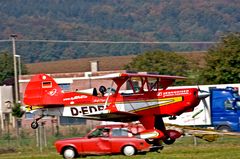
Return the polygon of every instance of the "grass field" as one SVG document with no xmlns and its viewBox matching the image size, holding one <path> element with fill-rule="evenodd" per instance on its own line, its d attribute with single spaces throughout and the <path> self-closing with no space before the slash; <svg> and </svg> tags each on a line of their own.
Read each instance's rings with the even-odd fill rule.
<svg viewBox="0 0 240 159">
<path fill-rule="evenodd" d="M 139 155 L 128 157 L 120 155 L 106 156 L 88 156 L 87 159 L 121 159 L 125 158 L 138 159 L 159 159 L 157 158 L 164 159 L 203 159 L 240 159 L 240 138 L 229 137 L 227 138 L 220 138 L 216 141 L 211 143 L 198 139 L 198 145 L 194 146 L 192 137 L 183 137 L 177 141 L 172 145 L 165 145 L 164 149 L 160 153 L 154 152 L 147 153 L 146 155 Z M 39 159 L 60 159 L 63 157 L 58 154 L 53 146 L 49 146 L 49 147 L 44 149 L 41 154 L 38 148 L 29 146 L 24 147 L 18 147 L 16 152 L 6 153 L 0 154 L 0 159 Z"/>
</svg>

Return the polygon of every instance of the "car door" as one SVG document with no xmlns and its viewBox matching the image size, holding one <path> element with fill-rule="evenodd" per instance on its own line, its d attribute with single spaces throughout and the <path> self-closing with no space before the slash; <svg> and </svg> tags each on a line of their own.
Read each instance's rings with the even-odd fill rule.
<svg viewBox="0 0 240 159">
<path fill-rule="evenodd" d="M 129 133 L 131 132 L 126 128 L 116 127 L 117 128 L 112 128 L 111 134 L 111 138 L 112 152 L 115 153 L 121 153 L 121 151 L 124 146 L 130 144 L 128 143 L 132 143 L 133 137 L 130 137 L 133 135 Z"/>
<path fill-rule="evenodd" d="M 106 154 L 111 153 L 111 149 L 110 140 L 108 135 L 104 134 L 107 130 L 109 134 L 110 129 L 98 128 L 90 134 L 88 135 L 88 139 L 82 144 L 83 150 L 84 153 L 87 154 Z"/>
</svg>

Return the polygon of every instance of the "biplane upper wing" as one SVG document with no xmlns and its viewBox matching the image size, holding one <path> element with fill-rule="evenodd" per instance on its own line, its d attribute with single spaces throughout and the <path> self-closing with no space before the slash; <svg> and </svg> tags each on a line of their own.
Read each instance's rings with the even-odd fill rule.
<svg viewBox="0 0 240 159">
<path fill-rule="evenodd" d="M 99 79 L 108 80 L 112 80 L 121 79 L 125 80 L 129 78 L 131 78 L 135 80 L 141 80 L 145 78 L 148 78 L 148 81 L 159 79 L 159 81 L 164 89 L 165 89 L 169 86 L 173 84 L 175 80 L 181 80 L 186 79 L 186 77 L 180 76 L 161 75 L 156 74 L 138 73 L 113 73 L 115 74 L 111 74 L 95 77 L 90 78 L 92 79 L 96 79 L 101 80 Z"/>
<path fill-rule="evenodd" d="M 168 80 L 184 79 L 186 79 L 186 77 L 180 76 L 163 75 L 154 74 L 140 73 L 112 73 L 114 74 L 102 75 L 104 76 L 91 77 L 91 79 L 103 79 L 105 80 L 110 79 L 108 80 L 114 79 L 128 77 L 142 77 L 157 78 Z"/>
</svg>

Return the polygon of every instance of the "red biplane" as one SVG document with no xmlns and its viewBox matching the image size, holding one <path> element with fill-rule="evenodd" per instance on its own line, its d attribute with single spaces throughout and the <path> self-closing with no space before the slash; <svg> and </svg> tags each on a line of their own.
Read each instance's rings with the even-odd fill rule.
<svg viewBox="0 0 240 159">
<path fill-rule="evenodd" d="M 168 116 L 174 118 L 184 112 L 191 111 L 199 104 L 200 100 L 208 96 L 206 92 L 203 93 L 196 88 L 176 89 L 166 89 L 176 80 L 186 79 L 184 77 L 149 74 L 127 73 L 117 73 L 98 77 L 93 79 L 104 80 L 112 80 L 112 86 L 107 89 L 101 85 L 99 89 L 100 95 L 95 88 L 91 93 L 86 93 L 85 91 L 67 92 L 63 92 L 56 82 L 49 76 L 45 74 L 40 74 L 33 77 L 28 84 L 24 96 L 24 102 L 27 106 L 28 110 L 40 116 L 32 122 L 31 127 L 35 130 L 38 126 L 38 120 L 45 116 L 59 116 L 78 117 L 90 119 L 106 121 L 129 122 L 139 120 L 145 128 L 145 130 L 135 135 L 152 142 L 163 140 L 167 145 L 172 143 L 182 134 L 175 130 L 166 130 L 164 123 L 162 118 Z M 124 84 L 127 84 L 131 89 L 126 91 L 121 89 Z"/>
</svg>

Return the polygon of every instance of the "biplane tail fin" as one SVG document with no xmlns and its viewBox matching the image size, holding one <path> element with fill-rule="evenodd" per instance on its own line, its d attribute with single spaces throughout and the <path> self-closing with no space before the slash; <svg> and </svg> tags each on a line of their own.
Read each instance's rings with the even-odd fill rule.
<svg viewBox="0 0 240 159">
<path fill-rule="evenodd" d="M 32 77 L 26 88 L 24 96 L 24 102 L 26 105 L 35 106 L 58 105 L 62 105 L 63 103 L 63 95 L 62 90 L 58 84 L 49 76 L 45 74 L 39 74 Z"/>
</svg>

